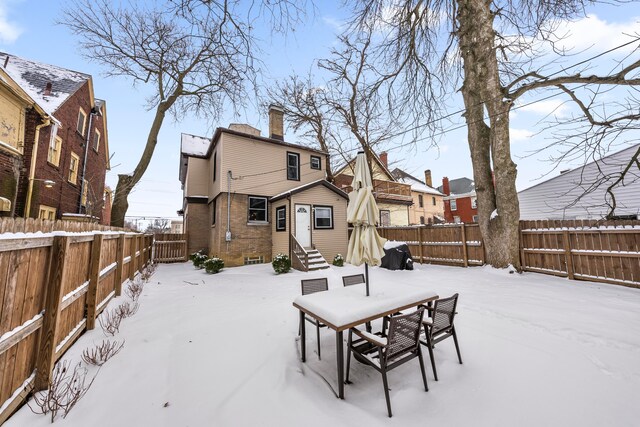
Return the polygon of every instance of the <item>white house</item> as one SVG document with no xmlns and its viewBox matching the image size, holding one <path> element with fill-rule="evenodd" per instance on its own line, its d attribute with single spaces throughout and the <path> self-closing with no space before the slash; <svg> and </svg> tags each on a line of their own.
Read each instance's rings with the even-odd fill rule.
<svg viewBox="0 0 640 427">
<path fill-rule="evenodd" d="M 613 200 L 607 192 L 607 188 L 615 182 L 621 175 L 624 169 L 640 148 L 640 144 L 637 144 L 572 170 L 563 171 L 560 175 L 521 191 L 518 194 L 520 205 L 520 216 L 523 220 L 546 219 L 600 219 L 606 216 L 610 210 Z M 632 218 L 640 218 L 640 169 L 636 164 L 630 168 L 625 177 L 613 190 L 616 206 L 615 215 L 619 217 Z"/>
</svg>

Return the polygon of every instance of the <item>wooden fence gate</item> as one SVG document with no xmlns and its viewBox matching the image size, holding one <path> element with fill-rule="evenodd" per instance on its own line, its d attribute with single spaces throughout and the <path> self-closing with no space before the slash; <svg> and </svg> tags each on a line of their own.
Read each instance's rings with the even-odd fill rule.
<svg viewBox="0 0 640 427">
<path fill-rule="evenodd" d="M 165 234 L 154 234 L 154 262 L 161 263 L 183 262 L 188 260 L 187 247 L 187 238 L 186 234 L 169 233 Z"/>
</svg>

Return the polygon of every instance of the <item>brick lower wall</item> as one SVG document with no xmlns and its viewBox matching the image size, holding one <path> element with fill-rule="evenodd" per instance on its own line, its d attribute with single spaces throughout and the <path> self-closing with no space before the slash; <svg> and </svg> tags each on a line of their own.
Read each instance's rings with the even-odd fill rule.
<svg viewBox="0 0 640 427">
<path fill-rule="evenodd" d="M 263 262 L 271 262 L 272 243 L 271 234 L 271 224 L 260 225 L 248 224 L 247 218 L 248 206 L 248 196 L 243 194 L 232 194 L 231 199 L 231 213 L 230 217 L 231 239 L 230 243 L 225 241 L 225 236 L 227 228 L 227 193 L 221 193 L 216 202 L 216 225 L 211 228 L 209 250 L 211 256 L 216 256 L 223 259 L 226 267 L 245 265 L 245 258 L 256 258 L 262 256 Z"/>
<path fill-rule="evenodd" d="M 209 254 L 209 236 L 210 224 L 209 205 L 202 203 L 188 203 L 185 213 L 185 231 L 187 235 L 188 245 L 188 254 L 202 250 Z"/>
</svg>

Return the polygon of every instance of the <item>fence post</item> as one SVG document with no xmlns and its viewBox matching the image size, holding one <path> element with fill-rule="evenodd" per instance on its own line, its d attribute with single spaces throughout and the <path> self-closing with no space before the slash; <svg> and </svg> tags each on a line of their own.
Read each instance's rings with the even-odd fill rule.
<svg viewBox="0 0 640 427">
<path fill-rule="evenodd" d="M 468 267 L 468 256 L 467 251 L 466 230 L 466 225 L 462 222 L 460 227 L 461 233 L 462 247 L 463 263 L 464 267 Z"/>
<path fill-rule="evenodd" d="M 62 300 L 62 292 L 63 286 L 66 280 L 67 270 L 67 260 L 70 242 L 68 236 L 55 236 L 53 241 L 51 253 L 49 261 L 46 292 L 44 306 L 43 324 L 40 334 L 36 363 L 36 373 L 34 389 L 36 391 L 47 389 L 55 362 L 56 348 L 56 337 L 59 324 L 60 307 Z"/>
<path fill-rule="evenodd" d="M 91 330 L 95 328 L 99 282 L 101 250 L 103 241 L 103 234 L 95 234 L 91 249 L 90 274 L 90 278 L 86 301 L 86 329 Z"/>
<path fill-rule="evenodd" d="M 130 250 L 129 274 L 129 278 L 132 282 L 133 280 L 135 275 L 136 269 L 136 250 L 137 252 L 136 244 L 137 240 L 135 235 L 131 237 Z"/>
<path fill-rule="evenodd" d="M 422 235 L 422 231 L 423 227 L 422 226 L 418 226 L 417 230 L 419 247 L 420 260 L 420 264 L 424 263 L 423 262 L 423 254 Z"/>
<path fill-rule="evenodd" d="M 524 241 L 523 226 L 523 221 L 519 221 L 519 245 L 520 263 L 520 267 L 523 271 L 526 266 Z"/>
<path fill-rule="evenodd" d="M 567 270 L 568 278 L 572 280 L 574 279 L 574 272 L 572 256 L 571 251 L 570 236 L 570 232 L 566 229 L 563 233 L 563 243 L 565 254 L 565 261 Z"/>
<path fill-rule="evenodd" d="M 116 257 L 116 263 L 115 284 L 115 296 L 120 296 L 122 290 L 124 259 L 125 238 L 125 234 L 121 233 L 117 240 Z"/>
</svg>

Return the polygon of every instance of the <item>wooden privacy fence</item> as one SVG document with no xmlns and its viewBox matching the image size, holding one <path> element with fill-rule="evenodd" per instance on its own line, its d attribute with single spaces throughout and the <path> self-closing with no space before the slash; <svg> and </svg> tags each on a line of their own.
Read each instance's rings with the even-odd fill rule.
<svg viewBox="0 0 640 427">
<path fill-rule="evenodd" d="M 177 262 L 182 262 L 188 260 L 187 247 L 187 238 L 186 234 L 163 234 L 154 234 L 154 257 L 153 255 L 154 262 L 164 263 Z"/>
<path fill-rule="evenodd" d="M 571 279 L 596 281 L 640 288 L 640 221 L 584 221 L 578 220 L 548 221 L 520 221 L 520 260 L 522 268 L 526 271 L 562 276 Z M 403 241 L 407 243 L 415 261 L 439 264 L 466 266 L 483 265 L 485 261 L 485 252 L 478 224 L 448 224 L 444 225 L 403 227 L 383 227 L 378 229 L 381 236 L 391 240 Z"/>
<path fill-rule="evenodd" d="M 478 224 L 444 224 L 446 225 L 399 227 L 381 227 L 377 229 L 382 237 L 392 240 L 403 241 L 407 243 L 415 261 L 439 264 L 467 266 L 472 265 L 483 265 L 485 261 L 485 254 Z"/>
<path fill-rule="evenodd" d="M 58 220 L 54 221 L 41 219 L 29 218 L 7 218 L 0 218 L 0 233 L 37 232 L 42 232 L 44 233 L 56 231 L 78 232 L 93 231 L 131 231 L 126 229 L 87 222 Z"/>
<path fill-rule="evenodd" d="M 521 221 L 520 256 L 523 270 L 567 277 L 571 279 L 595 281 L 635 287 L 640 287 L 640 221 L 609 221 L 596 223 L 592 221 Z"/>
<path fill-rule="evenodd" d="M 123 281 L 131 279 L 151 261 L 153 236 L 130 233 L 98 232 L 52 236 L 12 238 L 0 237 L 0 425 L 23 402 L 31 391 L 46 388 L 55 363 L 84 331 L 95 327 L 97 317 L 112 298 L 121 294 Z"/>
</svg>

